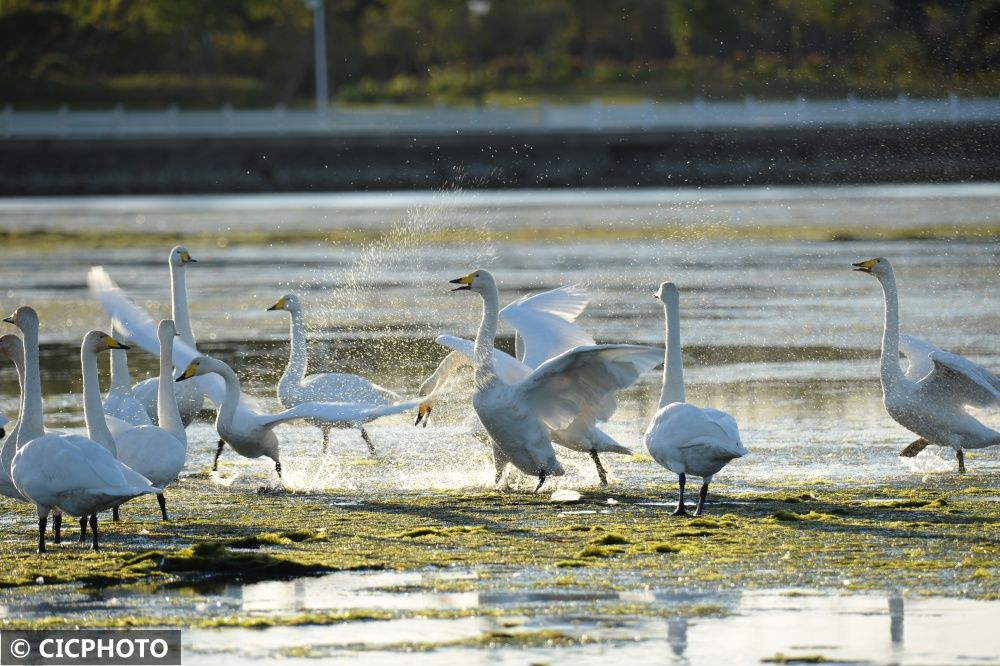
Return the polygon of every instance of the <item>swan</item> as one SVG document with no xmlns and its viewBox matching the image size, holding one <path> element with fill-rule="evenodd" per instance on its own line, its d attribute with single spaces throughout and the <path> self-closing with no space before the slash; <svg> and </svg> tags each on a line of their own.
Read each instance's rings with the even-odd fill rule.
<svg viewBox="0 0 1000 666">
<path fill-rule="evenodd" d="M 594 340 L 573 323 L 589 302 L 588 294 L 576 284 L 523 297 L 500 310 L 499 316 L 516 328 L 515 347 L 516 358 L 499 349 L 495 350 L 496 369 L 501 380 L 508 384 L 514 384 L 523 380 L 541 363 L 577 346 L 594 345 Z M 566 429 L 550 430 L 553 443 L 580 452 L 589 454 L 595 465 L 601 486 L 608 486 L 607 473 L 598 454 L 604 452 L 631 455 L 631 451 L 595 426 L 576 423 Z M 452 336 L 438 336 L 437 343 L 452 349 L 435 370 L 421 385 L 418 395 L 425 396 L 443 393 L 453 373 L 459 368 L 470 363 L 474 355 L 474 342 Z M 508 461 L 501 450 L 494 445 L 493 449 L 497 484 L 500 480 Z M 428 398 L 421 405 L 416 424 L 423 422 L 425 428 L 436 399 Z"/>
<path fill-rule="evenodd" d="M 257 414 L 242 403 L 239 378 L 229 365 L 220 360 L 205 356 L 195 356 L 187 365 L 185 369 L 174 381 L 179 382 L 195 377 L 214 373 L 220 376 L 224 384 L 224 397 L 217 402 L 213 396 L 213 402 L 220 405 L 217 412 L 216 426 L 219 436 L 241 455 L 248 458 L 267 457 L 274 461 L 276 474 L 281 477 L 281 464 L 279 458 L 279 441 L 273 430 L 277 425 L 294 420 L 320 421 L 336 424 L 350 424 L 354 427 L 383 416 L 402 412 L 418 407 L 420 399 L 390 405 L 374 406 L 366 404 L 318 402 L 305 402 L 277 414 Z M 175 350 L 188 349 L 184 344 L 175 344 Z"/>
<path fill-rule="evenodd" d="M 127 353 L 124 349 L 115 349 L 110 352 L 111 359 L 110 366 L 111 385 L 103 403 L 103 412 L 109 416 L 115 417 L 126 423 L 138 426 L 145 425 L 152 425 L 152 421 L 143 404 L 134 395 L 128 366 Z M 117 324 L 112 320 L 111 329 L 111 334 L 114 338 L 119 335 Z"/>
<path fill-rule="evenodd" d="M 854 270 L 874 275 L 882 287 L 885 305 L 885 315 L 881 353 L 880 376 L 883 393 L 883 404 L 888 414 L 899 424 L 918 435 L 919 439 L 903 450 L 902 455 L 915 455 L 930 443 L 955 449 L 960 474 L 965 472 L 964 449 L 976 449 L 1000 444 L 1000 432 L 985 426 L 965 410 L 968 405 L 979 408 L 996 407 L 1000 402 L 1000 379 L 985 369 L 960 356 L 943 351 L 919 339 L 899 334 L 898 295 L 892 266 L 886 258 L 875 258 L 853 264 Z M 899 355 L 901 348 L 907 356 L 908 366 L 906 373 L 900 366 Z"/>
<path fill-rule="evenodd" d="M 346 373 L 324 373 L 306 374 L 308 360 L 303 306 L 298 296 L 290 293 L 283 296 L 267 311 L 288 311 L 291 319 L 291 340 L 289 362 L 277 386 L 278 399 L 283 407 L 290 408 L 307 401 L 365 403 L 374 406 L 388 405 L 401 400 L 401 396 L 358 375 Z M 328 422 L 316 422 L 323 435 L 323 452 L 327 450 L 329 442 L 329 432 L 334 427 L 355 427 L 351 424 L 332 424 Z M 371 455 L 375 455 L 374 446 L 365 428 L 361 426 L 360 433 L 368 448 Z"/>
<path fill-rule="evenodd" d="M 101 350 L 102 332 L 90 332 L 81 349 L 85 403 L 85 414 L 89 437 L 111 450 L 118 460 L 142 475 L 159 488 L 164 488 L 176 479 L 185 462 L 187 439 L 174 394 L 170 387 L 172 380 L 172 343 L 175 332 L 172 320 L 164 320 L 159 323 L 157 332 L 160 343 L 160 394 L 158 403 L 158 426 L 149 425 L 135 426 L 120 423 L 117 428 L 110 428 L 108 424 L 114 417 L 102 417 L 98 384 L 96 353 Z M 157 497 L 163 521 L 168 519 L 164 494 L 160 492 Z M 114 509 L 113 520 L 120 519 L 117 505 Z"/>
<path fill-rule="evenodd" d="M 596 421 L 608 419 L 616 407 L 615 391 L 631 385 L 645 372 L 659 363 L 660 351 L 654 348 L 634 345 L 591 345 L 575 347 L 545 362 L 517 383 L 507 383 L 499 375 L 494 345 L 499 315 L 499 296 L 495 279 L 488 271 L 480 269 L 450 282 L 459 286 L 452 291 L 469 290 L 476 292 L 483 300 L 483 314 L 473 348 L 475 388 L 472 405 L 482 424 L 501 453 L 521 472 L 539 479 L 535 492 L 539 490 L 548 476 L 562 475 L 565 471 L 553 452 L 551 431 L 572 428 L 589 429 Z"/>
<path fill-rule="evenodd" d="M 161 492 L 140 475 L 115 459 L 106 449 L 91 439 L 76 435 L 46 433 L 43 426 L 43 411 L 38 351 L 38 314 L 29 306 L 22 306 L 4 321 L 13 324 L 23 331 L 25 352 L 23 412 L 17 447 L 11 466 L 11 476 L 16 487 L 37 509 L 39 533 L 38 552 L 46 553 L 45 532 L 48 514 L 55 508 L 81 519 L 81 526 L 89 515 L 94 549 L 99 550 L 96 513 L 139 495 Z"/>
<path fill-rule="evenodd" d="M 695 515 L 702 515 L 710 481 L 727 463 L 748 453 L 741 442 L 737 423 L 730 414 L 711 408 L 702 408 L 685 402 L 682 355 L 680 337 L 679 291 L 673 283 L 663 283 L 654 297 L 661 300 L 665 309 L 666 329 L 666 349 L 659 409 L 651 421 L 644 435 L 644 442 L 651 456 L 662 466 L 677 474 L 679 479 L 679 495 L 677 507 L 670 515 L 687 515 L 684 499 L 686 475 L 690 474 L 703 479 Z"/>
<path fill-rule="evenodd" d="M 23 370 L 24 348 L 21 339 L 13 334 L 5 334 L 0 337 L 0 355 L 9 359 L 14 365 L 21 393 L 20 405 L 17 420 L 14 426 L 9 430 L 0 450 L 0 494 L 21 501 L 27 501 L 25 497 L 18 491 L 10 477 L 10 466 L 15 453 L 23 410 Z"/>
<path fill-rule="evenodd" d="M 197 349 L 190 320 L 185 275 L 186 264 L 197 263 L 185 246 L 177 246 L 171 249 L 168 259 L 170 276 L 172 320 L 174 321 L 181 340 L 192 348 Z M 198 382 L 190 382 L 179 386 L 174 386 L 183 424 L 187 426 L 195 419 L 203 406 L 205 395 L 203 388 Z M 154 377 L 138 383 L 132 389 L 134 396 L 144 406 L 151 423 L 157 424 L 158 397 L 158 378 Z M 100 300 L 103 293 L 115 286 L 109 275 L 100 267 L 93 267 L 88 274 L 88 285 L 92 293 Z M 151 327 L 155 332 L 155 323 Z"/>
</svg>

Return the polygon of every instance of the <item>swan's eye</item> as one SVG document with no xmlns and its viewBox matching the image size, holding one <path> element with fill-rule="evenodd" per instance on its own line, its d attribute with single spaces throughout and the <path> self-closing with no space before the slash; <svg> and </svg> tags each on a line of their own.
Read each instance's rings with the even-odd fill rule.
<svg viewBox="0 0 1000 666">
<path fill-rule="evenodd" d="M 481 276 L 478 273 L 474 275 L 475 278 L 479 278 Z"/>
</svg>

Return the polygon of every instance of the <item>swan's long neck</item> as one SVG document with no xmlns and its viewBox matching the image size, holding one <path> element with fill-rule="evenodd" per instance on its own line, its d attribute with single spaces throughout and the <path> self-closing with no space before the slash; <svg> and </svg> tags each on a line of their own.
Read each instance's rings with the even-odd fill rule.
<svg viewBox="0 0 1000 666">
<path fill-rule="evenodd" d="M 160 428 L 166 431 L 186 445 L 187 441 L 186 432 L 179 411 L 173 378 L 172 349 L 174 336 L 160 336 L 160 363 L 159 378 L 157 390 L 157 422 Z"/>
<path fill-rule="evenodd" d="M 899 363 L 899 319 L 897 290 L 894 276 L 891 272 L 883 276 L 877 276 L 884 292 L 885 310 L 885 317 L 882 341 L 881 364 L 881 378 L 884 391 L 903 380 L 904 376 Z"/>
<path fill-rule="evenodd" d="M 299 384 L 304 379 L 307 368 L 307 346 L 305 334 L 305 324 L 303 312 L 291 310 L 290 337 L 290 352 L 288 365 L 281 379 L 282 383 L 289 381 Z"/>
<path fill-rule="evenodd" d="M 19 358 L 15 353 L 11 358 L 16 371 L 20 392 L 19 410 L 16 424 L 9 430 L 0 450 L 0 466 L 2 466 L 1 474 L 6 473 L 9 478 L 11 463 L 16 450 L 16 446 L 23 419 L 24 407 L 24 368 L 23 349 L 22 354 Z"/>
<path fill-rule="evenodd" d="M 19 431 L 18 440 L 18 447 L 27 442 L 44 434 L 43 409 L 39 361 L 38 330 L 37 323 L 30 323 L 22 328 L 24 347 L 24 384 L 22 404 L 22 424 Z"/>
<path fill-rule="evenodd" d="M 117 457 L 117 450 L 115 442 L 106 422 L 101 399 L 98 371 L 97 355 L 86 342 L 81 348 L 81 360 L 83 381 L 84 407 L 84 417 L 88 432 L 88 437 L 108 450 L 113 456 Z"/>
<path fill-rule="evenodd" d="M 474 354 L 475 382 L 477 387 L 482 387 L 487 385 L 495 379 L 494 348 L 499 316 L 499 296 L 497 288 L 493 286 L 482 293 L 483 303 L 483 316 L 475 339 Z"/>
<path fill-rule="evenodd" d="M 659 407 L 662 408 L 669 404 L 685 401 L 682 353 L 680 338 L 680 322 L 679 299 L 667 296 L 664 302 L 666 325 L 666 345 L 663 378 Z"/>
<path fill-rule="evenodd" d="M 111 391 L 124 392 L 128 391 L 131 387 L 131 380 L 128 366 L 126 350 L 110 350 L 111 360 L 110 364 L 111 372 Z M 112 336 L 116 337 L 120 331 L 118 327 L 112 322 L 111 332 Z"/>
<path fill-rule="evenodd" d="M 196 345 L 190 320 L 184 267 L 170 264 L 172 311 L 172 318 L 175 323 L 177 331 L 184 342 L 195 348 Z"/>
<path fill-rule="evenodd" d="M 228 365 L 221 362 L 216 362 L 216 364 L 212 365 L 211 370 L 217 373 L 223 378 L 225 386 L 225 392 L 222 404 L 218 411 L 217 418 L 217 424 L 222 423 L 228 425 L 232 423 L 240 398 L 241 388 L 239 379 L 235 372 Z"/>
</svg>

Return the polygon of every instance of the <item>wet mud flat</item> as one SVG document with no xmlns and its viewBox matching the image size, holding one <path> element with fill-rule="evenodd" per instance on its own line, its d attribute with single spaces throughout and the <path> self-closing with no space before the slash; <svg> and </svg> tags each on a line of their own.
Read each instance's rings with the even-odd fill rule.
<svg viewBox="0 0 1000 666">
<path fill-rule="evenodd" d="M 994 500 L 1000 474 L 974 472 L 965 476 L 947 473 L 877 483 L 867 480 L 853 484 L 815 479 L 750 488 L 715 483 L 707 516 L 670 518 L 677 491 L 671 483 L 642 489 L 584 489 L 580 502 L 556 503 L 545 493 L 450 490 L 370 495 L 292 492 L 272 487 L 226 485 L 205 472 L 185 477 L 168 491 L 172 521 L 158 521 L 155 500 L 143 497 L 125 505 L 123 523 L 102 522 L 104 550 L 96 554 L 78 542 L 72 522 L 46 556 L 35 555 L 34 521 L 26 505 L 3 501 L 4 536 L 0 544 L 0 628 L 50 628 L 148 626 L 184 627 L 194 632 L 226 630 L 236 655 L 249 644 L 227 632 L 268 629 L 279 635 L 266 648 L 288 658 L 377 651 L 431 652 L 501 648 L 512 652 L 571 646 L 587 652 L 597 646 L 648 639 L 672 622 L 744 617 L 746 603 L 770 617 L 815 597 L 872 606 L 876 617 L 891 611 L 885 599 L 971 603 L 977 610 L 1000 596 L 1000 504 Z M 325 648 L 295 650 L 316 641 Z M 289 643 L 279 639 L 288 630 L 296 637 Z"/>
</svg>

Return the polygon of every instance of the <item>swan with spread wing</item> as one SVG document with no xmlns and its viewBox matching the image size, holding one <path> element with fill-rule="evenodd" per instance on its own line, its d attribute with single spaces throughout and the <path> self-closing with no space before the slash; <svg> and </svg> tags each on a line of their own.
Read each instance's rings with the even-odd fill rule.
<svg viewBox="0 0 1000 666">
<path fill-rule="evenodd" d="M 615 391 L 628 387 L 644 373 L 659 363 L 661 353 L 658 349 L 635 345 L 587 345 L 575 347 L 543 363 L 519 382 L 509 383 L 501 379 L 494 345 L 499 316 L 499 293 L 494 277 L 487 270 L 478 270 L 450 282 L 460 285 L 453 291 L 471 290 L 483 298 L 483 314 L 472 352 L 475 384 L 473 406 L 480 421 L 503 456 L 524 474 L 538 477 L 538 491 L 548 476 L 563 475 L 564 471 L 553 450 L 551 431 L 577 428 L 585 430 L 610 417 L 616 406 Z"/>
<path fill-rule="evenodd" d="M 943 351 L 922 339 L 899 335 L 899 311 L 897 290 L 893 268 L 887 259 L 879 257 L 853 264 L 853 270 L 870 274 L 878 280 L 883 290 L 885 309 L 880 366 L 880 376 L 883 392 L 883 404 L 888 414 L 901 425 L 920 437 L 901 452 L 902 456 L 914 456 L 930 444 L 949 447 L 955 450 L 960 474 L 965 472 L 964 450 L 1000 445 L 1000 432 L 986 426 L 966 411 L 967 407 L 987 408 L 1000 406 L 1000 378 L 978 365 L 958 355 Z M 899 357 L 900 350 L 906 355 L 908 363 L 906 371 L 902 369 Z"/>
</svg>

